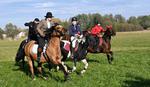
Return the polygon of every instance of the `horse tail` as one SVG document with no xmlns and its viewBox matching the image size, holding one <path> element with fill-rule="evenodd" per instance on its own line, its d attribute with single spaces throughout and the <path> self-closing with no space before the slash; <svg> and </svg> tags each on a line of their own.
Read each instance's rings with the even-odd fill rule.
<svg viewBox="0 0 150 87">
<path fill-rule="evenodd" d="M 16 54 L 15 61 L 18 62 L 22 60 L 24 60 L 25 54 L 24 49 L 25 43 L 26 45 L 26 40 L 23 40 L 20 45 Z"/>
</svg>

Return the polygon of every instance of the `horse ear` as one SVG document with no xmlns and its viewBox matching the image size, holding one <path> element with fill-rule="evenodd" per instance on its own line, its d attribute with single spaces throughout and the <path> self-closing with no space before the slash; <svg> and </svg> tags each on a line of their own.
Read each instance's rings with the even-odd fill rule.
<svg viewBox="0 0 150 87">
<path fill-rule="evenodd" d="M 61 28 L 60 27 L 59 25 L 55 25 L 55 29 L 57 30 Z"/>
<path fill-rule="evenodd" d="M 65 28 L 63 28 L 65 33 L 67 32 L 67 29 Z"/>
<path fill-rule="evenodd" d="M 59 23 L 54 23 L 54 27 L 55 26 L 59 25 Z"/>
</svg>

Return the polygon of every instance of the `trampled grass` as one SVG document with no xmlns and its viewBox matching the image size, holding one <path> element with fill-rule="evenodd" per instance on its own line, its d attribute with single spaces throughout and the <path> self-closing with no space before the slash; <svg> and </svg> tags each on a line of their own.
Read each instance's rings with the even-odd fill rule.
<svg viewBox="0 0 150 87">
<path fill-rule="evenodd" d="M 82 77 L 75 72 L 71 74 L 70 73 L 71 80 L 64 82 L 63 81 L 63 73 L 60 71 L 56 72 L 54 71 L 50 71 L 49 73 L 48 68 L 44 67 L 45 71 L 49 78 L 48 80 L 44 80 L 37 76 L 36 75 L 36 79 L 34 82 L 30 77 L 28 72 L 27 74 L 28 68 L 26 64 L 26 71 L 25 71 L 18 69 L 20 67 L 13 65 L 15 64 L 14 59 L 16 51 L 18 46 L 21 41 L 0 41 L 0 87 L 150 87 L 150 35 L 150 31 L 146 31 L 142 32 L 138 32 L 122 33 L 117 33 L 117 36 L 113 37 L 112 40 L 112 49 L 114 52 L 114 57 L 115 59 L 112 65 L 108 64 L 106 56 L 103 54 L 88 54 L 88 58 L 89 66 L 86 72 Z M 83 65 L 80 61 L 77 65 L 77 72 L 78 72 L 82 69 Z M 68 61 L 67 64 L 71 65 L 71 61 Z"/>
</svg>

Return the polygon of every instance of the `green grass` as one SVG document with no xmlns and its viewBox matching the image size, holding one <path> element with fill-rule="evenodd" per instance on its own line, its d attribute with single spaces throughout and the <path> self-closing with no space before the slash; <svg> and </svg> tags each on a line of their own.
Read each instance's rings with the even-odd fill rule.
<svg viewBox="0 0 150 87">
<path fill-rule="evenodd" d="M 17 69 L 20 67 L 13 65 L 15 64 L 14 59 L 16 51 L 18 46 L 21 41 L 0 41 L 0 87 L 150 87 L 150 36 L 150 31 L 146 32 L 142 32 L 126 33 L 117 33 L 117 36 L 113 37 L 112 40 L 112 48 L 114 52 L 114 57 L 115 59 L 112 65 L 108 64 L 106 57 L 104 54 L 99 54 L 93 55 L 95 54 L 89 54 L 88 56 L 89 62 L 89 66 L 86 72 L 82 77 L 75 72 L 69 75 L 73 78 L 69 81 L 63 82 L 63 74 L 61 71 L 55 72 L 56 71 L 51 71 L 49 72 L 47 68 L 44 68 L 46 73 L 49 77 L 48 81 L 47 79 L 46 81 L 37 76 L 35 81 L 32 81 L 30 77 L 27 73 L 28 69 L 26 64 L 26 71 L 21 71 L 23 70 Z M 78 72 L 82 69 L 83 65 L 82 63 L 78 63 L 77 65 L 77 72 Z M 66 63 L 70 65 L 72 65 L 70 61 Z"/>
</svg>

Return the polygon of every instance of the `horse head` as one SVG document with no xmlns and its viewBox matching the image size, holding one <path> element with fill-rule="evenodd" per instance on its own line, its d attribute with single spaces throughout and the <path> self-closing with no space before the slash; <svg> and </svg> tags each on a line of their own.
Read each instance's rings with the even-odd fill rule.
<svg viewBox="0 0 150 87">
<path fill-rule="evenodd" d="M 104 34 L 104 35 L 111 36 L 115 36 L 116 35 L 116 31 L 111 27 L 113 26 L 108 26 L 107 25 L 106 30 Z"/>
<path fill-rule="evenodd" d="M 60 37 L 64 35 L 66 31 L 66 30 L 62 25 L 56 24 L 56 25 L 51 27 L 51 28 L 46 31 L 46 35 L 51 37 L 54 36 Z"/>
<path fill-rule="evenodd" d="M 56 32 L 55 34 L 61 36 L 63 36 L 67 30 L 61 25 L 57 24 L 59 25 L 56 25 L 54 28 L 55 33 Z"/>
</svg>

